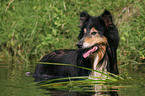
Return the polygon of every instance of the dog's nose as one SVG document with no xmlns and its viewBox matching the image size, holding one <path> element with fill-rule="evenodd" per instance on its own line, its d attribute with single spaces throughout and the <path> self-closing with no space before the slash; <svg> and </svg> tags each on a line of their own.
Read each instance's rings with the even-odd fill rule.
<svg viewBox="0 0 145 96">
<path fill-rule="evenodd" d="M 82 44 L 83 46 L 82 42 L 78 42 L 77 45 L 78 48 L 82 48 Z"/>
</svg>

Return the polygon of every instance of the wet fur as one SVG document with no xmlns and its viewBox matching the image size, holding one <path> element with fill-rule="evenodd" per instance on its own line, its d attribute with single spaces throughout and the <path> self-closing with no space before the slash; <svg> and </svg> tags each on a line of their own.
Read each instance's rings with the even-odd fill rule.
<svg viewBox="0 0 145 96">
<path fill-rule="evenodd" d="M 117 61 L 116 52 L 118 45 L 119 38 L 117 29 L 113 23 L 111 15 L 106 9 L 103 14 L 97 17 L 93 17 L 89 15 L 89 14 L 85 12 L 81 12 L 80 15 L 80 26 L 81 30 L 78 38 L 81 40 L 78 43 L 80 49 L 74 50 L 76 49 L 71 49 L 57 50 L 48 54 L 41 59 L 40 62 L 41 62 L 62 63 L 75 65 L 90 68 L 94 68 L 92 69 L 98 68 L 95 70 L 101 70 L 102 69 L 115 74 L 118 74 Z M 96 76 L 97 74 L 95 73 L 90 72 L 90 71 L 74 67 L 61 65 L 52 65 L 42 64 L 38 64 L 36 67 L 35 72 L 33 75 L 33 76 L 35 79 L 35 81 L 39 81 L 51 79 L 74 76 Z M 89 48 L 85 47 L 84 48 L 82 47 L 84 42 L 89 42 L 88 39 L 94 40 L 97 41 L 98 47 L 99 48 L 95 54 L 94 54 L 88 58 L 84 58 L 83 55 L 85 52 L 89 50 Z M 98 32 L 98 37 L 93 38 L 95 39 L 87 38 L 83 38 L 89 36 L 86 34 L 90 34 L 90 29 L 93 28 Z M 94 63 L 96 56 L 99 56 L 97 61 L 95 62 L 99 63 L 95 65 Z M 97 38 L 103 38 L 102 41 L 99 39 Z M 97 75 L 101 76 L 101 74 L 99 74 Z M 101 43 L 104 42 L 106 43 Z M 103 54 L 102 52 L 103 50 Z"/>
</svg>

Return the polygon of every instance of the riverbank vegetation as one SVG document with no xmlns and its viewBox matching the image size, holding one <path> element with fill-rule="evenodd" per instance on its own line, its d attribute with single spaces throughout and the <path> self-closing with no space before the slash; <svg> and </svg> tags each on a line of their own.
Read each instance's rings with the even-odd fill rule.
<svg viewBox="0 0 145 96">
<path fill-rule="evenodd" d="M 120 44 L 118 50 L 118 64 L 123 67 L 127 65 L 132 65 L 131 69 L 138 69 L 143 68 L 145 61 L 145 27 L 144 29 L 145 23 L 145 10 L 144 12 L 145 6 L 145 0 L 115 0 L 117 1 L 111 0 L 73 0 L 0 0 L 0 16 L 1 14 L 0 21 L 0 45 L 1 57 L 5 57 L 8 60 L 12 60 L 22 62 L 38 61 L 42 57 L 46 54 L 54 50 L 59 49 L 63 49 L 76 48 L 77 38 L 79 31 L 79 13 L 82 11 L 86 11 L 90 14 L 96 16 L 100 15 L 105 9 L 110 10 L 114 18 L 114 21 L 118 28 L 120 36 Z"/>
</svg>

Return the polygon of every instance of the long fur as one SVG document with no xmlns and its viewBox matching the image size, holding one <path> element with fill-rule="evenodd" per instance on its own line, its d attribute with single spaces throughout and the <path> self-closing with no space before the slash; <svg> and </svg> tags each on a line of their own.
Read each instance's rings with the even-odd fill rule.
<svg viewBox="0 0 145 96">
<path fill-rule="evenodd" d="M 112 17 L 109 11 L 105 10 L 103 14 L 97 17 L 90 16 L 89 14 L 85 12 L 81 12 L 80 15 L 80 26 L 81 30 L 79 36 L 77 37 L 81 40 L 78 43 L 78 47 L 81 49 L 69 49 L 57 50 L 48 54 L 41 59 L 40 62 L 41 62 L 62 63 L 75 65 L 90 68 L 92 68 L 96 70 L 102 70 L 110 72 L 116 74 L 118 74 L 117 62 L 116 51 L 118 46 L 119 38 L 117 29 L 112 20 Z M 35 79 L 35 81 L 39 81 L 57 78 L 75 76 L 99 76 L 97 75 L 101 76 L 101 74 L 94 73 L 90 71 L 79 68 L 69 66 L 59 65 L 52 65 L 42 64 L 38 64 L 36 67 L 35 72 L 33 76 Z M 89 50 L 90 50 L 91 47 L 96 46 L 97 43 L 98 50 L 94 53 L 90 57 L 86 58 L 83 57 L 83 54 Z M 86 45 L 89 46 L 88 48 L 85 46 L 84 48 L 84 44 L 87 42 L 92 42 L 93 40 L 94 44 Z M 94 32 L 90 33 L 91 28 L 95 28 L 93 30 L 95 29 L 97 33 L 97 35 L 94 35 Z"/>
<path fill-rule="evenodd" d="M 80 13 L 80 24 L 81 30 L 79 36 L 78 35 L 79 40 L 82 39 L 83 35 L 84 37 L 84 28 L 92 26 L 96 26 L 95 27 L 100 29 L 101 30 L 100 33 L 101 34 L 107 38 L 109 45 L 109 47 L 107 47 L 107 51 L 109 59 L 109 63 L 110 63 L 108 66 L 109 70 L 108 71 L 115 74 L 119 74 L 119 72 L 117 66 L 117 50 L 119 42 L 119 36 L 118 31 L 114 23 L 113 24 L 113 20 L 111 14 L 108 10 L 105 10 L 101 15 L 97 17 L 93 17 L 88 14 L 89 13 L 84 12 L 84 11 Z"/>
</svg>

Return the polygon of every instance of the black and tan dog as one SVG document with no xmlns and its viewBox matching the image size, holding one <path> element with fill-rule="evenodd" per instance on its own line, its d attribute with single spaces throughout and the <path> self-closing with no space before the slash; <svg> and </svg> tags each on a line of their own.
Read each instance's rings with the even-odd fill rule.
<svg viewBox="0 0 145 96">
<path fill-rule="evenodd" d="M 112 17 L 109 11 L 105 10 L 103 14 L 97 17 L 90 16 L 89 14 L 85 12 L 81 12 L 80 15 L 80 24 L 81 30 L 79 36 L 80 41 L 79 41 L 77 45 L 79 49 L 75 50 L 76 49 L 71 49 L 57 50 L 48 54 L 41 59 L 40 62 L 41 62 L 62 63 L 75 65 L 90 68 L 95 70 L 99 70 L 106 71 L 116 74 L 118 74 L 117 62 L 116 51 L 118 46 L 119 38 L 117 29 L 114 24 L 112 20 Z M 35 79 L 35 81 L 39 81 L 51 79 L 66 77 L 79 76 L 88 76 L 101 77 L 102 75 L 95 72 L 92 72 L 88 70 L 83 69 L 70 66 L 58 65 L 57 65 L 38 64 L 36 68 L 35 72 L 33 76 Z"/>
</svg>

